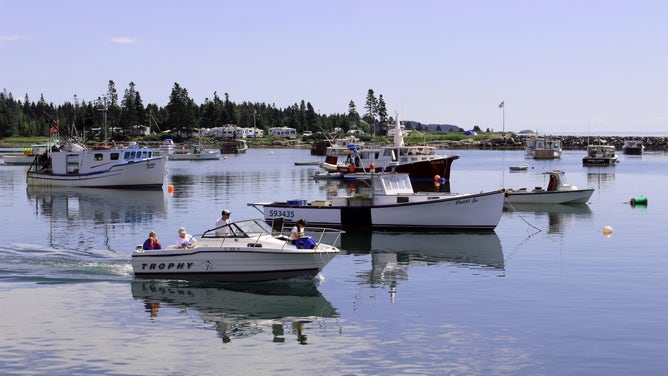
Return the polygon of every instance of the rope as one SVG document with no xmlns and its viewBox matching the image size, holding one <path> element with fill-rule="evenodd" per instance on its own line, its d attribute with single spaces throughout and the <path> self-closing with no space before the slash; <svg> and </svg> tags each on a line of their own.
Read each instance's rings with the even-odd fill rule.
<svg viewBox="0 0 668 376">
<path fill-rule="evenodd" d="M 527 221 L 524 217 L 520 214 L 519 213 L 508 199 L 508 197 L 505 197 L 504 199 L 510 208 L 528 225 L 535 229 L 539 232 L 543 231 L 542 230 L 536 226 Z"/>
</svg>

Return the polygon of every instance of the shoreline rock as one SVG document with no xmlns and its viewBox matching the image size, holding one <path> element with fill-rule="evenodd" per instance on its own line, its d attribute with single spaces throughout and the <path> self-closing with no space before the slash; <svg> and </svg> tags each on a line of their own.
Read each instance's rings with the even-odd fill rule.
<svg viewBox="0 0 668 376">
<path fill-rule="evenodd" d="M 631 138 L 618 136 L 593 137 L 581 136 L 561 136 L 562 149 L 567 150 L 586 150 L 587 145 L 600 143 L 615 146 L 616 149 L 621 151 L 624 145 L 624 141 L 630 139 L 642 141 L 646 151 L 663 151 L 668 150 L 668 137 L 658 136 L 635 137 Z M 428 142 L 429 145 L 441 149 L 490 149 L 513 150 L 523 150 L 526 145 L 527 136 L 517 136 L 505 138 L 498 137 L 493 139 L 477 141 L 472 139 L 466 139 L 458 141 L 434 141 Z"/>
</svg>

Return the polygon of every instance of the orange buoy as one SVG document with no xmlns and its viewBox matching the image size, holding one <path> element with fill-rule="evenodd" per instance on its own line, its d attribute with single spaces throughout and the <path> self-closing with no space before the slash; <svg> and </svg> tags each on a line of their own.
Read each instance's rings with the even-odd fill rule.
<svg viewBox="0 0 668 376">
<path fill-rule="evenodd" d="M 348 169 L 350 173 L 354 173 L 355 171 L 355 166 L 354 164 L 350 164 L 349 167 L 349 169 Z"/>
<path fill-rule="evenodd" d="M 375 170 L 375 163 L 371 162 L 373 163 L 370 163 L 370 168 L 371 172 L 374 172 Z"/>
<path fill-rule="evenodd" d="M 603 234 L 606 238 L 610 238 L 608 237 L 612 236 L 613 230 L 614 229 L 610 226 L 604 226 L 603 229 Z"/>
<path fill-rule="evenodd" d="M 174 189 L 173 185 L 169 184 L 171 185 L 168 185 L 167 189 L 169 194 L 173 193 Z"/>
</svg>

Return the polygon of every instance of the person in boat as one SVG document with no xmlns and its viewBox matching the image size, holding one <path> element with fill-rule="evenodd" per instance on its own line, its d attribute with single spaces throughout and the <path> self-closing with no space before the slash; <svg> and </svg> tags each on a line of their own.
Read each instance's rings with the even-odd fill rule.
<svg viewBox="0 0 668 376">
<path fill-rule="evenodd" d="M 215 232 L 216 236 L 225 236 L 230 233 L 230 229 L 228 226 L 231 222 L 230 217 L 231 213 L 229 209 L 225 209 L 221 212 L 221 216 L 216 222 L 216 230 Z"/>
<path fill-rule="evenodd" d="M 313 249 L 317 247 L 316 242 L 312 238 L 305 235 L 304 230 L 307 225 L 306 219 L 300 218 L 296 223 L 291 232 L 291 241 L 297 248 L 302 249 Z"/>
<path fill-rule="evenodd" d="M 156 233 L 154 231 L 150 231 L 149 236 L 145 241 L 143 244 L 143 249 L 146 250 L 157 250 L 161 249 L 161 245 L 159 241 L 158 240 Z"/>
<path fill-rule="evenodd" d="M 187 233 L 185 227 L 180 227 L 178 231 L 178 235 L 176 243 L 177 248 L 182 249 L 190 249 L 195 247 L 197 239 L 190 234 Z"/>
</svg>

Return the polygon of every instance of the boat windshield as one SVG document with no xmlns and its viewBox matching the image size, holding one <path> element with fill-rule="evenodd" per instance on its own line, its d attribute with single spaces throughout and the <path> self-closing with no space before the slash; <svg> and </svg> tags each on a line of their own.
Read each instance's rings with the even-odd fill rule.
<svg viewBox="0 0 668 376">
<path fill-rule="evenodd" d="M 254 237 L 265 234 L 270 233 L 271 229 L 267 223 L 262 220 L 253 219 L 251 220 L 246 220 L 234 222 L 228 225 L 231 234 L 233 234 L 233 237 L 241 238 Z M 210 229 L 203 233 L 201 237 L 203 238 L 212 237 L 216 237 L 215 230 L 217 229 Z"/>
</svg>

